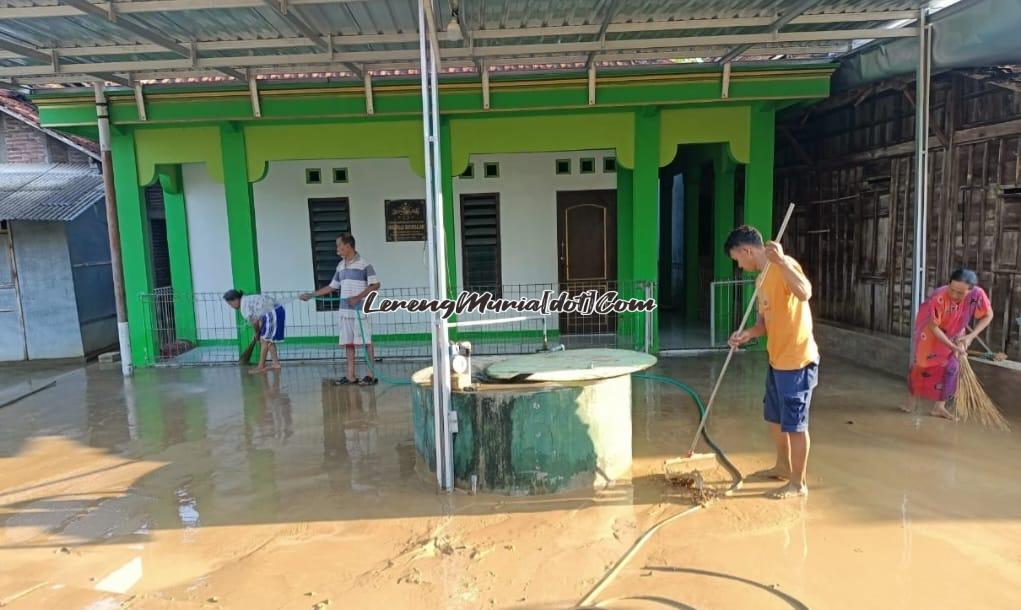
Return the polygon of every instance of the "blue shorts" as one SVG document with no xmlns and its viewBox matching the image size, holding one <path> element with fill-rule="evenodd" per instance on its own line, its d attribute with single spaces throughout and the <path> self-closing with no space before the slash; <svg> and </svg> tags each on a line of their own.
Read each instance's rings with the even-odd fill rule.
<svg viewBox="0 0 1021 610">
<path fill-rule="evenodd" d="M 261 324 L 260 339 L 265 342 L 270 342 L 274 343 L 283 341 L 284 337 L 285 323 L 286 314 L 283 306 L 278 306 L 273 310 L 263 315 L 261 319 Z"/>
<path fill-rule="evenodd" d="M 770 367 L 767 372 L 764 402 L 764 419 L 768 422 L 780 425 L 782 432 L 803 432 L 808 429 L 809 409 L 813 391 L 817 384 L 818 376 L 818 364 L 812 363 L 801 369 L 786 371 L 777 370 Z"/>
</svg>

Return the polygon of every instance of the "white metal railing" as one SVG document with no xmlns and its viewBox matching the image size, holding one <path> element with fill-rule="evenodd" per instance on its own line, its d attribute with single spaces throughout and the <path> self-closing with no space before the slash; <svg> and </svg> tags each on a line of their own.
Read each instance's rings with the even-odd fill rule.
<svg viewBox="0 0 1021 610">
<path fill-rule="evenodd" d="M 745 299 L 750 298 L 754 287 L 754 279 L 740 279 L 736 280 L 716 280 L 710 283 L 710 346 L 725 345 L 731 333 L 736 332 L 746 303 Z M 722 329 L 723 336 L 717 336 Z"/>
</svg>

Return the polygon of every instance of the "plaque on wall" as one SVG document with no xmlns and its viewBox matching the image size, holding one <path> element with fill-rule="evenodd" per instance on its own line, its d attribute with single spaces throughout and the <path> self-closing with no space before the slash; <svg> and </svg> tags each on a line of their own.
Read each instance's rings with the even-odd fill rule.
<svg viewBox="0 0 1021 610">
<path fill-rule="evenodd" d="M 391 242 L 414 241 L 426 241 L 426 220 L 425 199 L 402 200 L 385 200 L 386 241 Z"/>
</svg>

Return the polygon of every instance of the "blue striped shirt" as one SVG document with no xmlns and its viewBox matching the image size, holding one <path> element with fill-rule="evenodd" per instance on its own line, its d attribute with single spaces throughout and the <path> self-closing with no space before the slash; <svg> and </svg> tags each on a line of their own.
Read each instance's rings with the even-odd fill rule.
<svg viewBox="0 0 1021 610">
<path fill-rule="evenodd" d="M 341 309 L 354 310 L 358 306 L 347 303 L 347 299 L 357 295 L 366 289 L 369 285 L 379 283 L 372 266 L 358 254 L 349 262 L 343 259 L 339 262 L 329 287 L 340 291 Z"/>
</svg>

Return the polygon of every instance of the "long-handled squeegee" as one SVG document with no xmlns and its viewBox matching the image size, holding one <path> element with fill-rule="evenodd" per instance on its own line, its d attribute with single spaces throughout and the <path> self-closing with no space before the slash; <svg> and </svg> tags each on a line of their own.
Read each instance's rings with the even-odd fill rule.
<svg viewBox="0 0 1021 610">
<path fill-rule="evenodd" d="M 716 381 L 698 428 L 695 433 L 689 449 L 684 457 L 674 458 L 666 461 L 664 467 L 668 477 L 673 474 L 695 470 L 705 470 L 715 467 L 716 453 L 694 453 L 698 440 L 706 423 L 725 374 L 736 350 L 736 346 L 731 346 L 720 373 Z M 761 282 L 756 281 L 752 296 L 747 305 L 738 329 L 743 331 L 755 304 Z M 788 208 L 780 228 L 776 236 L 775 241 L 779 242 L 783 236 L 793 212 L 795 206 L 792 202 Z M 759 277 L 764 277 L 770 266 L 768 259 L 761 272 Z"/>
</svg>

